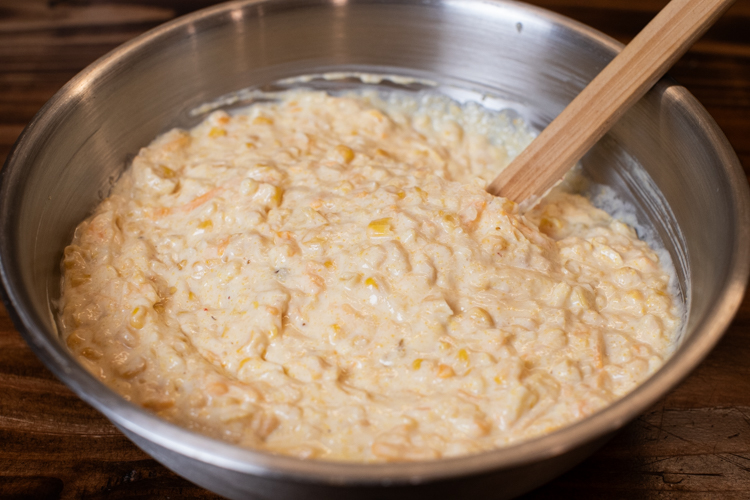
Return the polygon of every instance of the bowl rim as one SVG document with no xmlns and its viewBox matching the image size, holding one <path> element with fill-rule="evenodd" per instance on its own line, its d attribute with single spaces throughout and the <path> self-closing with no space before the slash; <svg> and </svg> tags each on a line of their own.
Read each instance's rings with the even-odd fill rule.
<svg viewBox="0 0 750 500">
<path fill-rule="evenodd" d="M 413 484 L 482 473 L 497 469 L 510 469 L 557 456 L 615 431 L 640 414 L 678 384 L 707 355 L 723 334 L 741 303 L 750 270 L 750 260 L 742 257 L 742 249 L 750 247 L 750 192 L 740 163 L 728 141 L 709 114 L 687 90 L 663 78 L 651 92 L 669 91 L 686 114 L 706 124 L 706 136 L 720 157 L 730 186 L 729 196 L 736 202 L 738 222 L 729 276 L 712 309 L 695 325 L 695 332 L 656 373 L 633 391 L 592 416 L 546 435 L 506 447 L 471 455 L 423 462 L 361 463 L 301 459 L 243 448 L 193 432 L 168 422 L 120 397 L 77 363 L 60 342 L 50 341 L 43 325 L 31 311 L 30 302 L 13 263 L 15 251 L 11 245 L 0 244 L 0 276 L 3 301 L 14 324 L 35 353 L 51 371 L 80 397 L 120 427 L 173 452 L 213 465 L 243 473 L 308 482 L 346 485 L 391 484 Z M 334 8 L 342 2 L 335 0 L 245 0 L 224 3 L 194 12 L 160 25 L 114 49 L 88 66 L 65 85 L 41 108 L 21 134 L 0 171 L 0 241 L 11 241 L 14 227 L 10 193 L 32 149 L 40 142 L 58 114 L 112 67 L 146 47 L 174 36 L 185 36 L 198 26 L 212 23 L 221 17 L 262 5 Z M 524 18 L 541 19 L 573 32 L 615 55 L 623 45 L 589 26 L 544 9 L 511 0 L 394 0 L 386 3 L 419 6 L 449 6 L 460 9 L 485 8 L 507 8 Z M 362 5 L 384 3 L 377 0 L 355 0 L 347 3 Z"/>
</svg>

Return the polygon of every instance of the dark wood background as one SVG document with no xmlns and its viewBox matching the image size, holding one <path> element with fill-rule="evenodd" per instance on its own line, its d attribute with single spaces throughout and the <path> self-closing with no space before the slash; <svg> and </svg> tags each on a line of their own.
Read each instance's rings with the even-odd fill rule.
<svg viewBox="0 0 750 500">
<path fill-rule="evenodd" d="M 718 346 L 686 381 L 617 435 L 614 440 L 578 467 L 524 498 L 531 500 L 558 498 L 619 498 L 692 500 L 705 498 L 750 499 L 750 300 L 746 299 L 728 332 Z M 12 325 L 5 310 L 0 305 L 0 499 L 15 498 L 219 498 L 165 469 L 127 440 L 106 419 L 76 397 L 38 361 Z M 4 161 L 14 141 L 34 114 L 63 84 L 92 61 L 131 38 L 167 20 L 216 2 L 199 0 L 0 0 L 0 163 Z M 744 165 L 750 167 L 750 0 L 740 0 L 676 65 L 670 73 L 702 102 L 728 137 Z M 666 0 L 532 0 L 537 4 L 584 22 L 626 43 L 666 4 Z"/>
</svg>

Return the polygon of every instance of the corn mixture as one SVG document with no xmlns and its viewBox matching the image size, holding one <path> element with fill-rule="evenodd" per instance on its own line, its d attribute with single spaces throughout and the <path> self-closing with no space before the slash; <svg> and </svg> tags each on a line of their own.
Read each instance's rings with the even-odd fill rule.
<svg viewBox="0 0 750 500">
<path fill-rule="evenodd" d="M 578 196 L 553 191 L 532 213 L 522 216 L 513 202 L 486 194 L 483 186 L 532 138 L 516 120 L 472 105 L 461 107 L 440 97 L 380 97 L 365 94 L 335 97 L 312 91 L 295 91 L 234 113 L 215 112 L 194 129 L 169 131 L 142 150 L 109 197 L 77 229 L 65 252 L 61 320 L 64 342 L 89 371 L 126 398 L 179 425 L 244 447 L 303 457 L 366 462 L 424 460 L 475 453 L 544 434 L 590 415 L 628 392 L 660 367 L 671 350 L 680 320 L 680 306 L 669 290 L 670 275 L 653 251 L 632 230 Z"/>
</svg>

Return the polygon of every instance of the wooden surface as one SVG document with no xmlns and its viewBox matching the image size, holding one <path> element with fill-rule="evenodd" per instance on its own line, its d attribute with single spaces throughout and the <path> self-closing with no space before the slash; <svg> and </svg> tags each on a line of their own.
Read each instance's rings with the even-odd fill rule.
<svg viewBox="0 0 750 500">
<path fill-rule="evenodd" d="M 603 449 L 570 472 L 523 498 L 530 500 L 568 498 L 680 499 L 689 500 L 708 498 L 750 499 L 750 300 L 746 299 L 730 329 L 717 347 L 685 382 L 625 429 Z M 0 499 L 27 498 L 219 498 L 166 470 L 129 442 L 107 420 L 76 397 L 38 361 L 12 325 L 5 310 L 0 305 Z M 132 37 L 177 15 L 213 3 L 197 0 L 0 0 L 0 162 L 4 160 L 18 134 L 33 115 L 65 82 L 92 61 Z M 728 137 L 744 165 L 750 167 L 750 0 L 740 0 L 677 64 L 670 73 L 704 104 Z M 636 34 L 667 2 L 656 0 L 533 0 L 538 4 L 574 18 L 626 42 Z"/>
</svg>

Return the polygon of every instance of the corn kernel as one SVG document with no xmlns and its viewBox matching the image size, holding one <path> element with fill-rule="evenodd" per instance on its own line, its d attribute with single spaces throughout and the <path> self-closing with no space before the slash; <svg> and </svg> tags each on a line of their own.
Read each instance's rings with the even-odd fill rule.
<svg viewBox="0 0 750 500">
<path fill-rule="evenodd" d="M 449 378 L 454 376 L 455 374 L 454 370 L 450 366 L 443 364 L 441 364 L 438 369 L 438 377 L 443 378 Z"/>
<path fill-rule="evenodd" d="M 457 356 L 460 361 L 467 362 L 469 361 L 469 356 L 466 350 L 464 349 L 460 349 Z"/>
<path fill-rule="evenodd" d="M 427 201 L 428 197 L 428 193 L 418 187 L 414 187 L 415 190 L 422 200 L 423 202 Z"/>
<path fill-rule="evenodd" d="M 591 305 L 588 298 L 586 293 L 580 288 L 575 288 L 571 296 L 571 300 L 575 306 L 576 305 L 584 309 L 591 309 Z"/>
<path fill-rule="evenodd" d="M 165 146 L 168 151 L 176 151 L 184 148 L 190 145 L 192 139 L 187 132 L 181 131 L 178 137 L 170 142 Z"/>
<path fill-rule="evenodd" d="M 132 312 L 129 321 L 130 326 L 136 329 L 140 329 L 145 326 L 146 318 L 146 310 L 140 307 L 136 307 Z"/>
<path fill-rule="evenodd" d="M 251 149 L 256 147 L 256 145 L 254 143 L 250 142 L 246 142 L 245 145 L 247 148 Z"/>
<path fill-rule="evenodd" d="M 176 264 L 179 270 L 182 270 L 187 264 L 187 260 L 182 260 Z"/>
<path fill-rule="evenodd" d="M 331 268 L 332 270 L 335 266 L 335 265 L 332 261 L 328 260 L 329 261 L 324 262 L 324 267 L 325 267 L 330 270 Z"/>
<path fill-rule="evenodd" d="M 209 229 L 213 227 L 213 224 L 211 220 L 204 220 L 198 224 L 198 228 L 201 229 Z"/>
<path fill-rule="evenodd" d="M 373 288 L 377 290 L 380 288 L 374 278 L 370 277 L 365 280 L 365 285 L 369 287 Z"/>
<path fill-rule="evenodd" d="M 259 303 L 257 301 L 253 301 L 252 304 L 255 309 L 257 309 L 259 307 Z"/>
<path fill-rule="evenodd" d="M 259 188 L 259 183 L 253 179 L 243 179 L 240 184 L 240 191 L 243 195 L 247 196 L 251 196 L 257 192 Z"/>
<path fill-rule="evenodd" d="M 562 227 L 561 221 L 555 218 L 550 218 L 544 217 L 540 220 L 539 229 L 540 231 L 546 234 L 552 233 L 554 231 Z"/>
<path fill-rule="evenodd" d="M 92 360 L 96 360 L 101 358 L 102 357 L 102 353 L 97 350 L 90 348 L 85 348 L 81 351 L 81 355 L 86 358 Z"/>
<path fill-rule="evenodd" d="M 226 130 L 218 127 L 212 127 L 209 132 L 209 137 L 214 138 L 222 137 L 227 135 L 227 134 Z"/>
<path fill-rule="evenodd" d="M 391 228 L 391 218 L 381 218 L 373 221 L 369 223 L 368 228 L 368 232 L 370 236 L 384 236 L 390 234 Z"/>
<path fill-rule="evenodd" d="M 630 298 L 636 301 L 642 301 L 644 298 L 642 293 L 638 290 L 630 290 L 626 295 Z"/>
<path fill-rule="evenodd" d="M 275 186 L 274 185 L 275 190 L 270 199 L 277 206 L 281 206 L 284 191 L 281 187 Z"/>
<path fill-rule="evenodd" d="M 71 286 L 75 288 L 76 287 L 80 286 L 87 283 L 91 280 L 91 276 L 88 274 L 84 274 L 82 275 L 74 275 L 71 279 Z"/>
<path fill-rule="evenodd" d="M 342 181 L 337 185 L 336 189 L 344 194 L 346 194 L 350 192 L 354 189 L 354 185 L 351 182 L 347 181 Z"/>
<path fill-rule="evenodd" d="M 315 236 L 304 241 L 305 244 L 312 246 L 320 246 L 328 241 L 328 238 L 319 236 Z"/>
<path fill-rule="evenodd" d="M 494 322 L 490 314 L 483 308 L 476 307 L 469 310 L 468 314 L 472 321 L 477 324 L 481 326 L 490 328 L 494 326 Z"/>
<path fill-rule="evenodd" d="M 451 226 L 454 227 L 458 226 L 459 222 L 457 218 L 453 215 L 451 214 L 447 214 L 442 217 L 444 222 L 445 222 Z"/>
<path fill-rule="evenodd" d="M 406 197 L 406 193 L 402 190 L 401 190 L 396 193 L 399 199 L 404 199 Z"/>
<path fill-rule="evenodd" d="M 391 155 L 386 151 L 380 148 L 375 149 L 375 153 L 377 156 L 381 156 L 385 157 L 390 158 Z"/>
<path fill-rule="evenodd" d="M 189 292 L 188 297 L 188 299 L 192 301 L 192 300 L 196 300 L 197 297 L 196 296 L 193 292 Z"/>
<path fill-rule="evenodd" d="M 258 116 L 253 120 L 253 124 L 258 125 L 271 125 L 274 123 L 273 119 L 263 116 Z"/>
<path fill-rule="evenodd" d="M 81 335 L 75 332 L 74 331 L 66 340 L 66 344 L 72 349 L 83 344 L 85 340 L 84 339 Z"/>
<path fill-rule="evenodd" d="M 268 338 L 271 339 L 277 338 L 279 335 L 279 330 L 277 326 L 274 325 L 269 329 L 268 334 Z"/>
<path fill-rule="evenodd" d="M 75 315 L 71 318 L 73 326 L 77 328 L 77 327 L 81 326 L 81 320 L 80 316 L 76 315 Z"/>
<path fill-rule="evenodd" d="M 423 360 L 420 358 L 418 358 L 413 361 L 412 366 L 414 370 L 419 370 L 421 367 Z"/>
<path fill-rule="evenodd" d="M 159 301 L 155 303 L 154 302 L 153 309 L 158 313 L 163 313 L 165 310 L 165 302 L 163 301 Z"/>
<path fill-rule="evenodd" d="M 168 179 L 172 178 L 176 176 L 176 172 L 172 169 L 164 165 L 159 165 L 157 171 L 158 175 L 164 179 Z"/>
<path fill-rule="evenodd" d="M 346 163 L 350 163 L 354 159 L 355 155 L 354 151 L 350 148 L 344 145 L 338 145 L 335 149 L 337 153 L 342 159 Z"/>
</svg>

